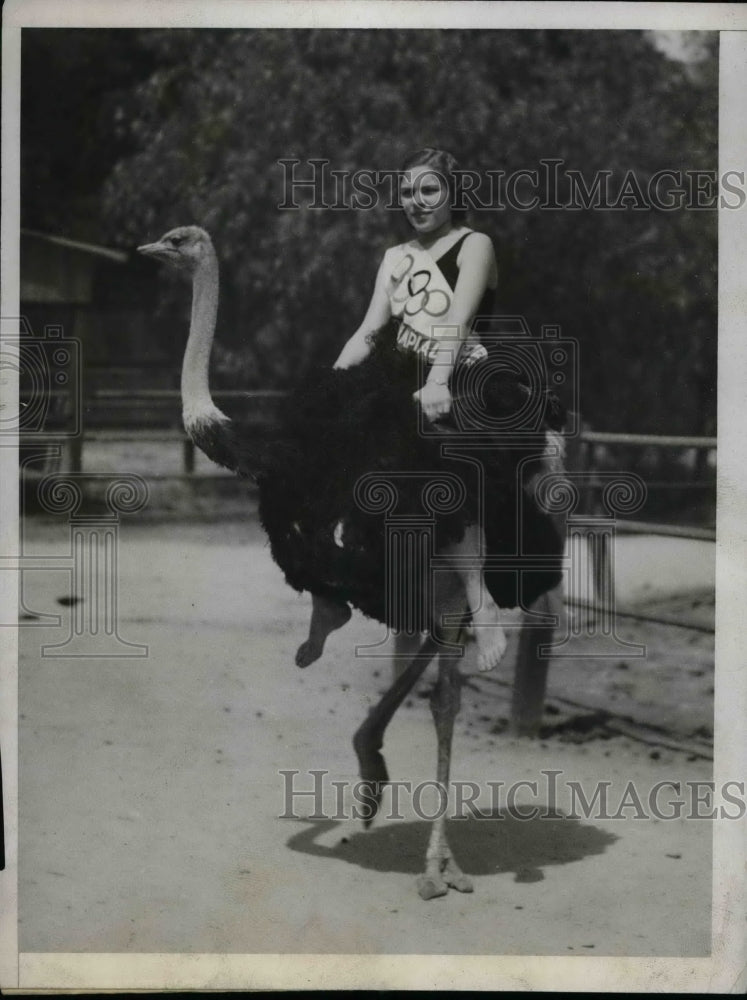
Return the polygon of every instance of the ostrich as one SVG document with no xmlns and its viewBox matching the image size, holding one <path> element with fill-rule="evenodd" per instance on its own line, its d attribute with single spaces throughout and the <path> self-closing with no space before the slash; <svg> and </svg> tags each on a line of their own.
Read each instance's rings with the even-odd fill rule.
<svg viewBox="0 0 747 1000">
<path fill-rule="evenodd" d="M 438 439 L 420 434 L 409 381 L 398 377 L 396 366 L 383 348 L 352 369 L 317 371 L 293 394 L 282 419 L 280 440 L 259 443 L 215 405 L 209 391 L 208 366 L 215 331 L 219 288 L 218 260 L 209 235 L 197 226 L 173 228 L 158 241 L 138 248 L 140 253 L 175 266 L 192 277 L 191 325 L 182 366 L 181 387 L 184 426 L 191 439 L 212 461 L 258 483 L 260 519 L 269 536 L 272 554 L 290 585 L 313 596 L 309 636 L 299 648 L 295 662 L 304 668 L 320 656 L 327 636 L 351 617 L 350 605 L 411 637 L 426 634 L 407 664 L 355 734 L 353 741 L 361 775 L 360 798 L 367 802 L 363 825 L 368 826 L 377 812 L 388 776 L 382 750 L 385 727 L 433 658 L 438 655 L 438 676 L 430 699 L 437 737 L 437 783 L 448 790 L 453 726 L 460 704 L 459 633 L 469 616 L 463 580 L 454 568 L 427 575 L 432 594 L 415 579 L 408 586 L 423 591 L 397 603 L 385 584 L 386 554 L 380 496 L 388 476 L 414 476 L 418 486 L 403 488 L 405 513 L 419 513 L 424 481 L 441 490 L 465 477 L 465 461 L 444 455 Z M 515 449 L 491 450 L 482 498 L 492 513 L 484 528 L 490 552 L 517 552 L 516 525 L 520 525 L 522 551 L 544 556 L 544 567 L 523 574 L 519 593 L 516 569 L 485 574 L 488 588 L 500 607 L 527 604 L 557 585 L 562 542 L 553 522 L 525 492 L 519 513 L 516 484 L 520 459 Z M 445 810 L 439 810 L 427 846 L 425 871 L 416 884 L 423 900 L 446 894 L 450 888 L 471 893 L 473 885 L 454 860 L 446 838 Z M 479 516 L 474 495 L 481 491 L 464 489 L 435 516 L 434 546 L 437 553 L 459 540 Z M 513 379 L 499 385 L 493 404 L 516 409 L 527 390 Z M 412 607 L 421 609 L 413 625 Z"/>
</svg>

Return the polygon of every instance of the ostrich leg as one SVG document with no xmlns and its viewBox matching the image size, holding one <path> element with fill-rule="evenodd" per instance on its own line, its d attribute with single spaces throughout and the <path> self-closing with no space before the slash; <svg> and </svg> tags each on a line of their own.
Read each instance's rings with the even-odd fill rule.
<svg viewBox="0 0 747 1000">
<path fill-rule="evenodd" d="M 461 892 L 473 892 L 472 882 L 460 869 L 455 862 L 447 841 L 445 828 L 449 789 L 450 764 L 454 722 L 460 707 L 460 679 L 457 656 L 452 653 L 442 652 L 439 659 L 439 677 L 431 697 L 431 708 L 436 728 L 438 753 L 437 762 L 437 781 L 442 790 L 442 801 L 438 816 L 433 822 L 426 857 L 426 872 L 417 879 L 418 894 L 425 900 L 446 894 L 450 886 Z M 453 642 L 458 636 L 458 629 L 454 629 Z"/>
<path fill-rule="evenodd" d="M 411 659 L 419 650 L 423 641 L 423 636 L 420 634 L 411 634 L 404 631 L 395 632 L 394 639 L 394 654 L 392 664 L 392 681 L 396 680 L 399 675 L 405 670 L 408 663 Z"/>
<path fill-rule="evenodd" d="M 312 612 L 308 639 L 298 647 L 295 659 L 296 665 L 301 668 L 306 667 L 317 660 L 322 654 L 326 640 L 331 632 L 342 627 L 349 621 L 351 614 L 349 606 L 343 603 L 336 603 L 327 598 L 317 595 L 312 595 Z"/>
<path fill-rule="evenodd" d="M 385 729 L 395 712 L 433 658 L 438 648 L 437 640 L 429 635 L 423 642 L 415 656 L 369 713 L 367 718 L 354 735 L 353 744 L 358 760 L 363 793 L 370 809 L 363 819 L 364 827 L 369 827 L 378 810 L 385 783 L 389 780 L 385 762 L 381 752 Z"/>
</svg>

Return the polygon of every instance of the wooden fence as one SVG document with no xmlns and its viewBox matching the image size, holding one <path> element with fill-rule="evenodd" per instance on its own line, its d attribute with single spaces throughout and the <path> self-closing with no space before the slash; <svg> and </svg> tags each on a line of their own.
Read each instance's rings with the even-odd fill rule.
<svg viewBox="0 0 747 1000">
<path fill-rule="evenodd" d="M 86 428 L 78 435 L 63 442 L 66 454 L 64 471 L 81 472 L 85 468 L 85 443 L 99 441 L 172 441 L 182 448 L 182 472 L 178 474 L 155 474 L 152 479 L 190 479 L 196 475 L 194 446 L 181 427 L 180 394 L 176 389 L 143 389 L 127 392 L 117 389 L 97 389 L 85 399 Z M 544 707 L 549 659 L 540 653 L 540 648 L 551 643 L 551 629 L 536 624 L 536 617 L 525 614 L 519 638 L 519 649 L 513 686 L 512 729 L 517 734 L 534 734 L 539 730 Z M 715 451 L 717 444 L 715 437 L 612 433 L 586 429 L 579 434 L 569 456 L 571 470 L 585 472 L 583 506 L 587 512 L 594 513 L 595 493 L 602 485 L 593 475 L 599 463 L 599 450 L 616 448 L 691 449 L 700 455 Z M 281 390 L 231 391 L 214 392 L 215 401 L 230 411 L 232 404 L 240 401 L 243 410 L 253 411 L 253 422 L 260 434 L 263 427 L 272 426 L 276 403 L 287 395 Z M 715 529 L 619 519 L 615 522 L 616 533 L 655 535 L 710 541 L 716 541 Z M 701 622 L 644 613 L 637 609 L 611 608 L 595 600 L 582 602 L 566 600 L 566 604 L 591 614 L 612 614 L 619 617 L 709 632 L 715 631 Z M 600 534 L 589 548 L 597 596 L 603 591 L 600 584 L 609 571 L 608 535 Z M 564 600 L 558 591 L 544 597 L 533 611 L 557 618 Z M 713 485 L 690 480 L 654 484 L 663 488 L 702 489 Z M 702 469 L 705 463 L 696 459 L 695 467 Z"/>
<path fill-rule="evenodd" d="M 534 734 L 538 732 L 544 709 L 549 659 L 539 654 L 540 647 L 549 644 L 547 631 L 532 625 L 527 615 L 522 628 L 514 680 L 511 722 L 513 731 L 519 734 Z M 597 432 L 588 429 L 581 432 L 571 456 L 573 471 L 589 473 L 585 480 L 584 509 L 591 513 L 595 511 L 595 491 L 603 485 L 603 480 L 595 478 L 595 446 L 607 447 L 623 446 L 627 448 L 690 449 L 703 453 L 716 451 L 717 443 L 716 437 L 704 437 Z M 610 568 L 609 532 L 587 527 L 590 537 L 589 553 L 596 600 L 582 601 L 565 598 L 564 603 L 571 609 L 593 615 L 605 615 L 711 633 L 715 628 L 700 622 L 680 617 L 648 614 L 638 609 L 625 609 L 615 602 L 613 608 L 597 598 L 606 592 L 602 582 L 609 578 Z M 615 534 L 653 535 L 716 542 L 716 528 L 672 525 L 622 519 L 615 519 Z M 701 485 L 687 481 L 666 484 L 674 488 L 686 489 Z M 557 611 L 559 594 L 549 595 Z"/>
</svg>

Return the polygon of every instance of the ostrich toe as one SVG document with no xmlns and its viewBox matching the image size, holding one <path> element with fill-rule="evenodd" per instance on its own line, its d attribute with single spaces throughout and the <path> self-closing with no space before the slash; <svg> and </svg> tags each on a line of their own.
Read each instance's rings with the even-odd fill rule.
<svg viewBox="0 0 747 1000">
<path fill-rule="evenodd" d="M 426 900 L 447 894 L 449 887 L 463 893 L 472 893 L 474 889 L 473 881 L 459 868 L 452 855 L 448 844 L 443 838 L 435 856 L 431 855 L 428 860 L 425 873 L 417 878 L 416 884 L 418 892 L 422 899 Z"/>
<path fill-rule="evenodd" d="M 444 872 L 444 878 L 448 885 L 458 891 L 464 893 L 472 893 L 474 890 L 474 885 L 471 879 L 461 871 L 458 865 L 454 862 L 453 858 L 448 858 L 445 865 Z"/>
<path fill-rule="evenodd" d="M 310 639 L 308 639 L 299 646 L 295 656 L 295 664 L 300 668 L 305 668 L 315 661 L 321 656 L 323 649 L 323 643 L 315 642 Z"/>
<path fill-rule="evenodd" d="M 389 776 L 384 758 L 377 748 L 369 743 L 366 735 L 356 734 L 354 745 L 359 762 L 360 782 L 358 786 L 358 800 L 361 805 L 360 816 L 363 821 L 364 828 L 368 828 L 377 814 L 381 803 L 384 787 L 389 780 Z"/>
<path fill-rule="evenodd" d="M 364 829 L 368 829 L 371 825 L 377 814 L 381 803 L 385 781 L 374 780 L 361 782 L 360 787 L 361 797 L 364 803 L 361 809 L 362 819 Z"/>
<path fill-rule="evenodd" d="M 448 885 L 441 877 L 425 874 L 417 877 L 416 885 L 419 896 L 424 900 L 428 900 L 434 898 L 446 895 L 449 889 Z"/>
<path fill-rule="evenodd" d="M 326 640 L 331 632 L 344 626 L 350 619 L 352 612 L 347 604 L 336 604 L 329 600 L 314 595 L 313 600 L 310 627 L 308 639 L 300 645 L 296 653 L 295 662 L 299 668 L 304 668 L 319 659 L 323 652 Z"/>
</svg>

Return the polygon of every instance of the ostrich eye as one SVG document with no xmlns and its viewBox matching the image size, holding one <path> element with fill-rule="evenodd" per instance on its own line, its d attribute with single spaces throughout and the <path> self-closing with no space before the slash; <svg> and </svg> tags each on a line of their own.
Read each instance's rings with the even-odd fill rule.
<svg viewBox="0 0 747 1000">
<path fill-rule="evenodd" d="M 185 238 L 184 236 L 174 236 L 170 238 L 171 245 L 175 246 L 179 246 L 184 242 Z"/>
</svg>

